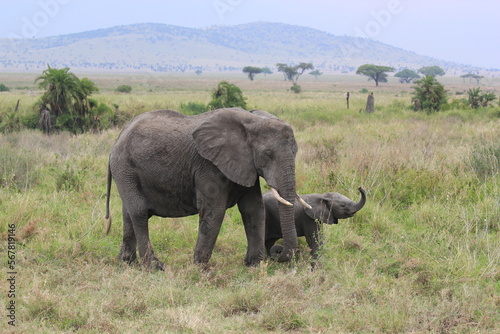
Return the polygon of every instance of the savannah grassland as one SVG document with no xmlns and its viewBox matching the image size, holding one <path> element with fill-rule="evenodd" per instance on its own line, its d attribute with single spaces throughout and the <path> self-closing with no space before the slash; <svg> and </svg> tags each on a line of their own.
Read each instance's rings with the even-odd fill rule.
<svg viewBox="0 0 500 334">
<path fill-rule="evenodd" d="M 227 78 L 206 74 L 200 76 L 88 75 L 101 89 L 96 99 L 117 106 L 123 121 L 137 114 L 158 108 L 180 109 L 182 102 L 209 103 L 211 91 L 222 78 L 237 84 L 248 99 L 248 107 L 267 110 L 292 124 L 299 147 L 297 159 L 297 188 L 299 193 L 336 191 L 358 201 L 358 186 L 366 188 L 369 202 L 355 217 L 324 228 L 325 243 L 319 268 L 311 272 L 306 240 L 300 240 L 301 253 L 290 270 L 289 265 L 266 260 L 257 269 L 243 266 L 246 240 L 239 212 L 234 207 L 228 211 L 207 271 L 191 263 L 197 234 L 197 216 L 168 219 L 150 218 L 150 235 L 157 255 L 167 266 L 166 272 L 150 272 L 136 265 L 131 267 L 115 259 L 121 243 L 121 201 L 113 185 L 111 207 L 114 220 L 110 236 L 104 235 L 104 226 L 107 156 L 121 128 L 114 128 L 101 133 L 72 136 L 66 132 L 44 137 L 39 131 L 25 130 L 0 135 L 0 222 L 2 264 L 0 271 L 2 309 L 1 326 L 3 333 L 402 333 L 500 333 L 500 107 L 477 110 L 451 110 L 430 114 L 412 112 L 410 105 L 412 86 L 391 82 L 378 88 L 359 77 L 300 78 L 303 94 L 292 94 L 280 76 L 260 77 L 252 83 L 241 75 Z M 26 94 L 36 75 L 1 74 L 0 81 L 11 87 L 22 87 L 0 95 L 0 114 L 12 111 L 20 98 L 20 113 L 28 113 L 36 97 Z M 7 238 L 7 224 L 16 225 L 16 328 L 8 325 Z M 441 78 L 453 99 L 472 86 L 459 79 Z M 375 114 L 358 113 L 365 104 L 367 94 L 358 92 L 364 87 L 375 93 Z M 112 92 L 120 83 L 133 86 L 131 95 Z M 484 87 L 499 94 L 500 83 L 490 79 Z M 351 108 L 346 110 L 344 92 L 351 91 Z"/>
</svg>

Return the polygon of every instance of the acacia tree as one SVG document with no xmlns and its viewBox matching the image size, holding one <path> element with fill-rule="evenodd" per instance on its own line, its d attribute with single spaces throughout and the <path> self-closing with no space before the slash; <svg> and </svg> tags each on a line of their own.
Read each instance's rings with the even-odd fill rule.
<svg viewBox="0 0 500 334">
<path fill-rule="evenodd" d="M 298 65 L 293 66 L 288 64 L 280 63 L 276 64 L 277 67 L 279 72 L 282 72 L 284 76 L 286 81 L 290 81 L 295 85 L 297 85 L 298 78 L 307 70 L 313 70 L 314 68 L 313 64 L 311 63 L 306 63 L 302 62 Z"/>
<path fill-rule="evenodd" d="M 399 78 L 401 83 L 411 83 L 413 80 L 418 79 L 421 77 L 414 71 L 409 69 L 405 69 L 395 74 L 394 76 Z"/>
<path fill-rule="evenodd" d="M 248 74 L 248 78 L 252 81 L 253 81 L 256 74 L 259 74 L 263 72 L 263 69 L 258 67 L 248 66 L 247 66 L 243 68 L 243 72 Z"/>
<path fill-rule="evenodd" d="M 309 73 L 309 74 L 314 76 L 316 79 L 319 75 L 320 77 L 323 73 L 318 70 L 316 70 Z"/>
<path fill-rule="evenodd" d="M 266 74 L 271 74 L 273 73 L 269 67 L 266 67 L 262 68 L 262 74 L 263 72 L 266 77 L 268 75 Z"/>
<path fill-rule="evenodd" d="M 417 71 L 419 72 L 425 76 L 427 75 L 436 76 L 441 76 L 445 75 L 445 70 L 438 66 L 425 66 L 427 67 L 422 67 Z"/>
<path fill-rule="evenodd" d="M 291 88 L 291 90 L 297 93 L 301 93 L 301 89 L 299 85 L 297 85 L 298 78 L 307 70 L 313 70 L 314 68 L 313 63 L 306 63 L 302 62 L 295 66 L 282 63 L 275 64 L 278 68 L 278 72 L 282 72 L 286 81 L 291 81 L 293 85 Z"/>
<path fill-rule="evenodd" d="M 369 81 L 370 80 L 374 80 L 377 87 L 379 84 L 379 82 L 387 82 L 387 78 L 388 76 L 386 72 L 392 72 L 395 70 L 393 67 L 383 66 L 369 64 L 365 64 L 363 65 L 362 65 L 357 69 L 356 74 L 361 75 L 367 76 Z"/>
<path fill-rule="evenodd" d="M 468 74 L 462 75 L 461 78 L 463 78 L 465 83 L 465 79 L 468 78 L 469 78 L 469 83 L 473 82 L 472 81 L 472 79 L 476 79 L 478 86 L 480 82 L 480 80 L 484 78 L 484 76 L 477 75 L 475 74 L 470 73 Z"/>
<path fill-rule="evenodd" d="M 442 108 L 440 107 L 447 102 L 446 96 L 446 92 L 443 85 L 439 83 L 435 77 L 431 75 L 428 75 L 423 78 L 415 82 L 418 86 L 413 87 L 415 91 L 414 92 L 414 98 L 419 100 L 421 108 L 430 112 L 438 111 Z"/>
</svg>

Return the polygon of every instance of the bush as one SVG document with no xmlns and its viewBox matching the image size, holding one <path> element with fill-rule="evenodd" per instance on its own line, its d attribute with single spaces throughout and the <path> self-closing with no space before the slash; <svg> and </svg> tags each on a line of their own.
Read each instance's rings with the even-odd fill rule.
<svg viewBox="0 0 500 334">
<path fill-rule="evenodd" d="M 84 182 L 84 177 L 86 172 L 85 169 L 79 170 L 76 169 L 67 162 L 65 170 L 59 170 L 55 169 L 56 174 L 55 181 L 57 190 L 60 191 L 78 192 L 83 188 Z"/>
<path fill-rule="evenodd" d="M 235 85 L 230 83 L 226 81 L 221 81 L 213 92 L 212 95 L 212 101 L 208 105 L 208 109 L 211 110 L 222 108 L 240 107 L 246 110 L 246 99 L 243 94 L 240 88 Z"/>
<path fill-rule="evenodd" d="M 110 107 L 103 103 L 92 99 L 89 104 L 90 108 L 85 115 L 73 114 L 64 114 L 59 116 L 56 121 L 55 128 L 57 130 L 62 130 L 69 131 L 74 134 L 83 133 L 88 131 L 97 132 L 110 128 L 115 122 L 115 116 L 113 111 Z"/>
<path fill-rule="evenodd" d="M 11 90 L 4 84 L 0 84 L 0 92 L 7 92 Z"/>
<path fill-rule="evenodd" d="M 182 113 L 190 115 L 194 115 L 203 113 L 207 111 L 207 107 L 206 105 L 202 103 L 193 102 L 190 102 L 186 103 L 181 103 L 180 108 Z"/>
<path fill-rule="evenodd" d="M 132 87 L 128 85 L 121 85 L 116 88 L 117 93 L 118 92 L 125 93 L 130 93 L 132 91 Z"/>
<path fill-rule="evenodd" d="M 295 84 L 290 88 L 291 90 L 291 91 L 297 94 L 301 93 L 302 89 L 301 91 L 301 86 L 296 84 Z"/>
</svg>

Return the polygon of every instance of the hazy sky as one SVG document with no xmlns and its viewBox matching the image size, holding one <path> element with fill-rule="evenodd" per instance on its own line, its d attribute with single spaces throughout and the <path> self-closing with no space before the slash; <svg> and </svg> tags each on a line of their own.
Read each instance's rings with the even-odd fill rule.
<svg viewBox="0 0 500 334">
<path fill-rule="evenodd" d="M 141 0 L 0 0 L 0 38 L 11 37 L 30 38 L 65 34 L 134 23 L 162 23 L 190 27 L 205 27 L 215 25 L 233 25 L 258 21 L 278 22 L 307 26 L 338 35 L 363 36 L 420 54 L 477 66 L 500 68 L 500 1 L 496 0 L 300 0 Z"/>
</svg>

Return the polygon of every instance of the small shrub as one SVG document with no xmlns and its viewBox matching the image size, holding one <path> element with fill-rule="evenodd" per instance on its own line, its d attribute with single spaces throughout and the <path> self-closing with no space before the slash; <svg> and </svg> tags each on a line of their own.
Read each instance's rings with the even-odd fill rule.
<svg viewBox="0 0 500 334">
<path fill-rule="evenodd" d="M 246 99 L 243 94 L 240 88 L 235 85 L 230 83 L 226 81 L 221 81 L 216 89 L 212 92 L 212 101 L 208 105 L 208 109 L 212 110 L 222 108 L 240 107 L 246 110 Z"/>
<path fill-rule="evenodd" d="M 301 86 L 296 84 L 294 84 L 291 88 L 290 87 L 291 91 L 297 94 L 301 93 L 302 91 Z"/>
<path fill-rule="evenodd" d="M 203 113 L 207 111 L 207 107 L 206 105 L 202 103 L 193 102 L 190 102 L 186 103 L 181 103 L 180 107 L 181 111 L 185 114 L 194 115 Z"/>
<path fill-rule="evenodd" d="M 7 92 L 11 90 L 4 84 L 0 84 L 0 92 Z"/>
<path fill-rule="evenodd" d="M 360 90 L 360 93 L 365 93 L 365 94 L 369 92 L 369 90 L 365 88 L 364 88 Z"/>
<path fill-rule="evenodd" d="M 29 129 L 35 129 L 38 127 L 39 115 L 39 114 L 33 112 L 21 116 L 20 118 L 21 124 L 25 127 Z"/>
<path fill-rule="evenodd" d="M 452 110 L 457 109 L 468 109 L 468 103 L 467 99 L 462 98 L 460 99 L 454 99 L 443 108 L 444 109 Z"/>
<path fill-rule="evenodd" d="M 117 93 L 118 92 L 125 93 L 130 93 L 132 91 L 132 87 L 128 85 L 121 85 L 116 88 Z"/>
<path fill-rule="evenodd" d="M 61 171 L 57 171 L 56 180 L 56 189 L 59 191 L 73 191 L 77 192 L 80 191 L 84 184 L 83 177 L 86 170 L 76 170 L 67 163 L 65 170 Z"/>
<path fill-rule="evenodd" d="M 19 115 L 15 112 L 9 112 L 9 113 L 2 115 L 4 116 L 0 118 L 0 132 L 3 133 L 9 133 L 13 132 L 18 131 L 22 128 L 21 123 L 21 121 Z"/>
<path fill-rule="evenodd" d="M 390 106 L 388 106 L 387 110 L 392 112 L 396 111 L 401 111 L 409 109 L 409 106 L 404 102 L 400 100 L 393 100 L 393 101 Z"/>
</svg>

